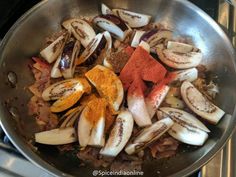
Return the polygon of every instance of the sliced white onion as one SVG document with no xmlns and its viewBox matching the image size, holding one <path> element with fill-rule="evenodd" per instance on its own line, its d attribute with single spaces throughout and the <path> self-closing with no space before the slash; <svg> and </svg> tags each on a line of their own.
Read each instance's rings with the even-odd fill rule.
<svg viewBox="0 0 236 177">
<path fill-rule="evenodd" d="M 146 147 L 155 141 L 159 138 L 166 132 L 167 132 L 174 123 L 171 119 L 167 117 L 154 123 L 150 126 L 143 129 L 139 132 L 137 137 L 126 146 L 125 151 L 126 153 L 130 155 L 138 152 Z"/>
<path fill-rule="evenodd" d="M 72 143 L 77 141 L 75 130 L 73 127 L 66 127 L 68 128 L 56 129 L 55 129 L 47 131 L 36 133 L 35 134 L 35 142 L 43 144 L 52 145 L 60 145 Z"/>
<path fill-rule="evenodd" d="M 79 65 L 83 63 L 88 64 L 92 64 L 98 57 L 103 49 L 105 48 L 106 44 L 106 40 L 103 34 L 100 33 L 95 36 L 95 37 L 85 49 L 81 55 L 80 55 L 78 60 L 77 61 L 77 65 Z"/>
<path fill-rule="evenodd" d="M 76 18 L 72 19 L 70 19 L 63 22 L 62 25 L 65 28 L 73 34 L 76 39 L 80 41 L 82 45 L 86 48 L 87 46 L 92 40 L 96 35 L 96 34 L 92 27 L 84 20 Z"/>
<path fill-rule="evenodd" d="M 221 118 L 222 118 L 225 113 L 225 112 L 211 102 L 199 91 L 190 83 L 190 82 L 186 81 L 181 85 L 181 94 L 183 99 L 190 109 L 198 115 L 210 122 L 214 124 L 217 124 Z"/>
<path fill-rule="evenodd" d="M 116 38 L 122 41 L 126 38 L 126 37 L 131 31 L 130 27 L 125 24 L 120 18 L 116 16 L 111 14 L 106 14 L 108 15 L 100 15 L 94 18 L 93 21 L 96 25 L 104 30 L 108 31 L 109 32 Z"/>
<path fill-rule="evenodd" d="M 117 156 L 124 147 L 128 141 L 131 135 L 132 134 L 134 121 L 132 115 L 129 111 L 121 111 L 117 117 L 115 122 L 114 126 L 111 131 L 109 137 L 105 146 L 102 150 L 101 148 L 100 154 L 107 156 L 111 156 L 113 157 Z"/>
<path fill-rule="evenodd" d="M 65 43 L 69 37 L 69 33 L 67 32 L 65 32 L 60 36 L 53 42 L 48 46 L 40 52 L 40 55 L 49 63 L 51 63 L 55 61 L 61 53 L 65 44 Z"/>
<path fill-rule="evenodd" d="M 112 11 L 124 21 L 132 28 L 137 28 L 142 27 L 148 24 L 149 24 L 150 20 L 151 20 L 151 16 L 149 15 L 142 14 L 140 13 L 132 12 L 127 10 L 121 9 L 112 9 Z"/>
<path fill-rule="evenodd" d="M 140 41 L 140 39 L 145 32 L 146 31 L 138 30 L 135 32 L 135 34 L 132 40 L 131 45 L 133 47 L 137 47 L 139 45 Z"/>
</svg>

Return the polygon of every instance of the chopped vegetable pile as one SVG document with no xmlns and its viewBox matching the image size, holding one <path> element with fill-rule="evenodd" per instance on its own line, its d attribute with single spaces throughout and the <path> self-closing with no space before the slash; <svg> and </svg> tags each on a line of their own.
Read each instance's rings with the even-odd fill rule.
<svg viewBox="0 0 236 177">
<path fill-rule="evenodd" d="M 102 3 L 102 14 L 91 18 L 71 18 L 62 23 L 63 29 L 48 39 L 46 47 L 42 49 L 38 57 L 33 57 L 34 63 L 30 66 L 35 78 L 35 83 L 28 88 L 34 94 L 28 105 L 30 115 L 34 115 L 37 123 L 42 131 L 35 133 L 35 142 L 48 145 L 57 145 L 59 150 L 63 151 L 77 150 L 77 157 L 87 163 L 91 163 L 95 166 L 109 167 L 114 170 L 119 168 L 140 169 L 142 164 L 148 157 L 155 158 L 161 158 L 170 157 L 176 154 L 179 144 L 182 143 L 201 147 L 207 141 L 210 131 L 204 123 L 217 124 L 224 115 L 224 111 L 217 107 L 213 102 L 219 90 L 218 86 L 206 76 L 207 69 L 200 64 L 204 57 L 200 49 L 185 40 L 174 37 L 173 31 L 162 25 L 151 21 L 151 16 L 122 9 L 111 9 Z"/>
</svg>

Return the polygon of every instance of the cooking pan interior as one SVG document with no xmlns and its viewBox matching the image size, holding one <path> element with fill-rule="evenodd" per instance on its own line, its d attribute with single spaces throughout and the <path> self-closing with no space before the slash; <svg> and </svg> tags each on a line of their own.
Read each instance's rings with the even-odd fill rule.
<svg viewBox="0 0 236 177">
<path fill-rule="evenodd" d="M 53 146 L 38 146 L 38 151 L 33 147 L 29 145 L 34 133 L 38 131 L 34 118 L 27 115 L 27 103 L 30 99 L 31 95 L 27 88 L 34 80 L 32 75 L 28 66 L 31 56 L 37 55 L 46 37 L 60 29 L 60 25 L 62 21 L 70 17 L 87 16 L 93 16 L 99 13 L 99 6 L 100 2 L 93 0 L 89 0 L 85 1 L 81 0 L 51 0 L 49 1 L 43 1 L 31 10 L 13 26 L 4 39 L 0 51 L 0 80 L 3 82 L 0 85 L 0 94 L 1 102 L 0 111 L 1 123 L 4 129 L 16 146 L 25 156 L 38 165 L 54 174 L 64 176 L 68 174 L 78 176 L 92 176 L 93 168 L 80 166 L 80 162 L 75 156 L 59 153 Z M 236 100 L 235 83 L 236 83 L 235 62 L 234 64 L 235 55 L 232 47 L 225 35 L 212 19 L 199 9 L 187 1 L 175 0 L 168 1 L 164 0 L 147 0 L 143 1 L 131 0 L 108 0 L 104 2 L 111 7 L 115 7 L 126 8 L 134 11 L 152 15 L 154 21 L 160 21 L 169 25 L 175 32 L 176 37 L 180 35 L 190 38 L 195 45 L 202 50 L 204 57 L 204 63 L 212 72 L 211 76 L 215 78 L 219 84 L 220 92 L 217 98 L 217 105 L 227 113 L 217 126 L 207 125 L 211 131 L 209 139 L 204 146 L 199 148 L 182 145 L 178 154 L 172 159 L 147 161 L 143 166 L 144 176 L 167 176 L 172 175 L 179 176 L 183 176 L 192 172 L 197 169 L 211 158 L 223 145 L 231 133 L 235 124 L 234 112 Z M 14 72 L 17 76 L 17 84 L 14 86 L 8 82 L 8 76 L 9 72 Z"/>
</svg>

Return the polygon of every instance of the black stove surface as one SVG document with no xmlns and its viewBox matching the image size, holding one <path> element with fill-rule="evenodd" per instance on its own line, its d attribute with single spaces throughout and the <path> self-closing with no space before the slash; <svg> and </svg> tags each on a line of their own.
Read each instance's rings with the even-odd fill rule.
<svg viewBox="0 0 236 177">
<path fill-rule="evenodd" d="M 41 1 L 39 0 L 1 0 L 0 3 L 0 39 L 3 38 L 6 33 L 9 29 L 20 16 L 26 12 L 26 11 L 39 2 Z M 190 0 L 191 2 L 195 4 L 202 9 L 212 17 L 213 19 L 217 19 L 218 5 L 218 0 Z"/>
<path fill-rule="evenodd" d="M 39 2 L 41 1 L 39 0 L 0 0 L 0 38 L 1 40 L 9 29 L 19 17 L 23 14 L 33 6 Z M 189 0 L 193 3 L 202 9 L 214 19 L 217 19 L 218 15 L 218 0 Z M 10 141 L 1 129 L 1 126 L 0 129 L 0 144 L 1 142 L 7 145 L 13 146 Z M 191 177 L 197 177 L 199 176 L 199 172 L 197 172 L 190 176 Z"/>
</svg>

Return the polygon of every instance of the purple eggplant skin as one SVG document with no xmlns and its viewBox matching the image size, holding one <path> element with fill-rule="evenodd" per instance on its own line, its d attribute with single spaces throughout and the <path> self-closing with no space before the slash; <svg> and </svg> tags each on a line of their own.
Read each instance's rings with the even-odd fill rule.
<svg viewBox="0 0 236 177">
<path fill-rule="evenodd" d="M 75 40 L 71 40 L 73 41 L 68 41 L 70 42 L 66 43 L 64 48 L 62 54 L 59 66 L 60 70 L 63 70 L 61 71 L 68 69 L 70 67 L 71 59 L 73 51 L 74 46 L 75 44 Z"/>
<path fill-rule="evenodd" d="M 120 18 L 112 14 L 108 14 L 106 15 L 100 15 L 99 17 L 106 19 L 114 23 L 115 24 L 119 27 L 120 27 L 120 29 L 124 31 L 128 30 L 128 28 L 124 21 Z"/>
<path fill-rule="evenodd" d="M 152 29 L 144 33 L 141 37 L 139 42 L 144 41 L 146 41 L 152 36 L 158 32 L 158 29 L 154 28 L 155 29 Z"/>
<path fill-rule="evenodd" d="M 106 42 L 107 42 L 105 37 L 103 35 L 98 45 L 95 50 L 88 58 L 84 63 L 84 65 L 90 65 L 94 63 L 97 58 L 98 58 L 101 53 L 101 52 L 106 46 Z"/>
</svg>

